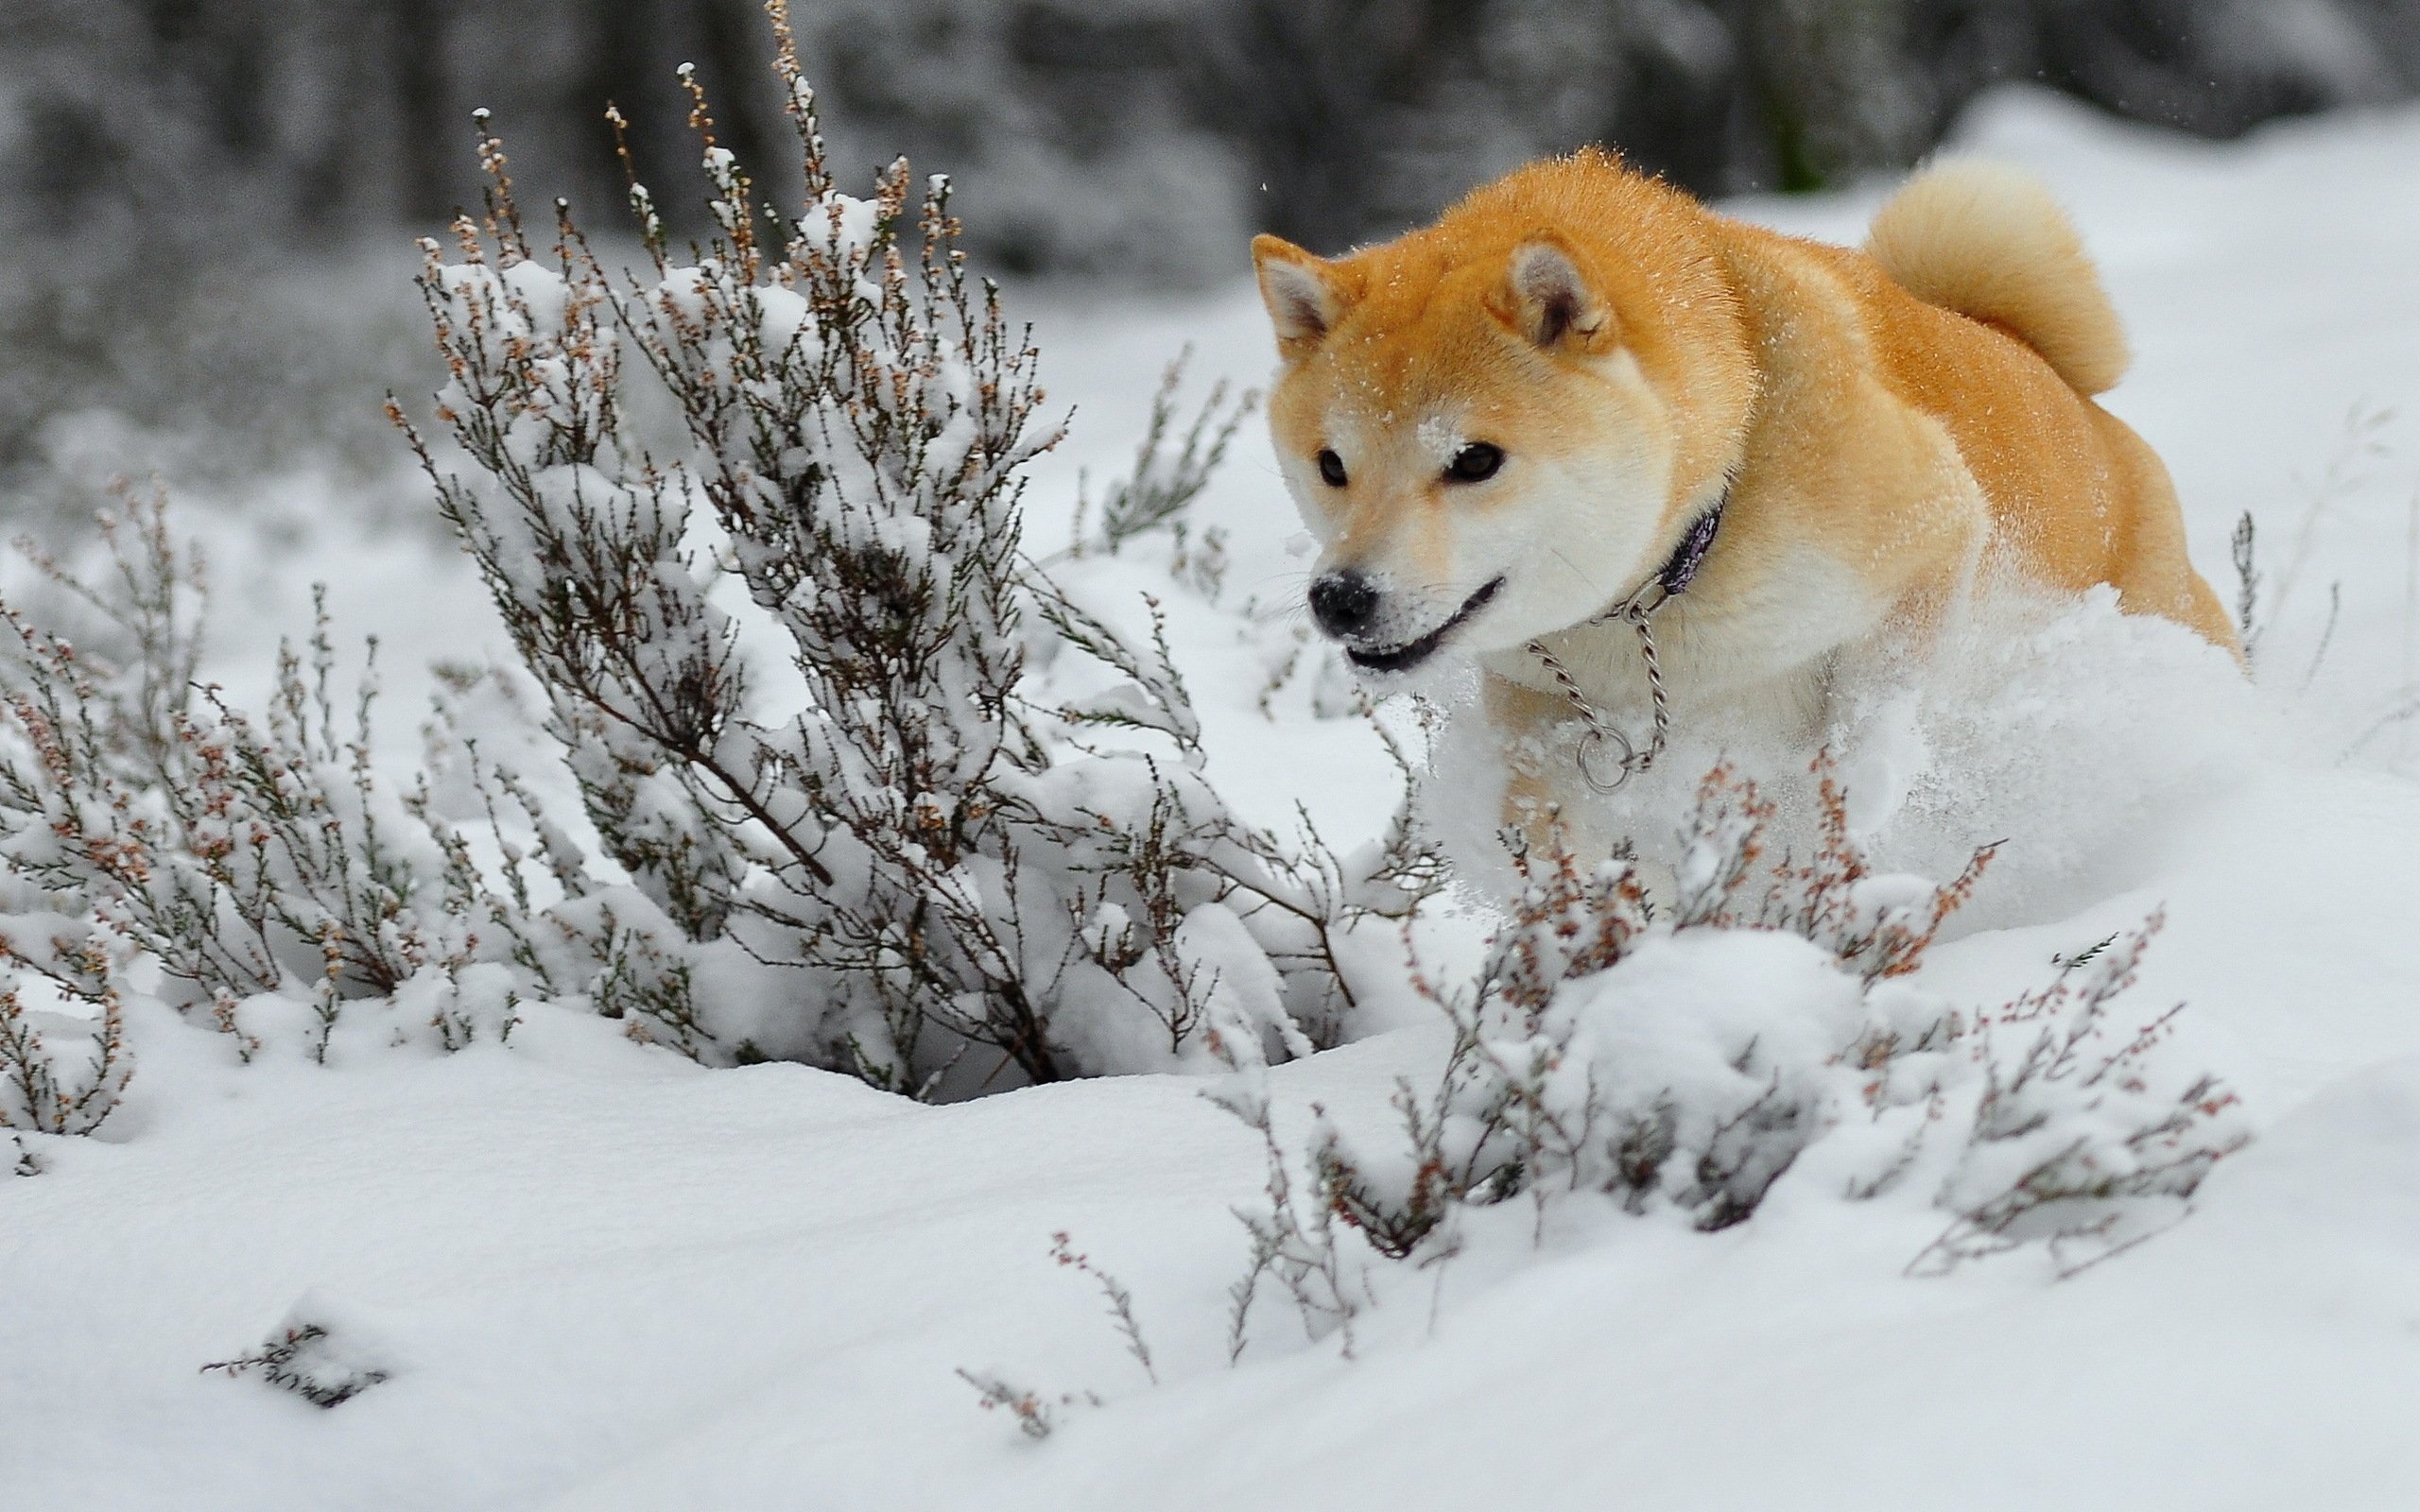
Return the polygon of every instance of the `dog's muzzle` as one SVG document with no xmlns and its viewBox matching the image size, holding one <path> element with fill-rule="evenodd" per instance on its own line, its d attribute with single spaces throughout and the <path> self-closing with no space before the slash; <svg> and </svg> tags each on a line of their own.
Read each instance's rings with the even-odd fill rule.
<svg viewBox="0 0 2420 1512">
<path fill-rule="evenodd" d="M 1345 656 L 1358 668 L 1386 675 L 1409 671 L 1429 659 L 1454 631 L 1486 606 L 1503 586 L 1504 578 L 1500 576 L 1479 588 L 1449 617 L 1418 639 L 1385 650 L 1348 645 Z"/>
</svg>

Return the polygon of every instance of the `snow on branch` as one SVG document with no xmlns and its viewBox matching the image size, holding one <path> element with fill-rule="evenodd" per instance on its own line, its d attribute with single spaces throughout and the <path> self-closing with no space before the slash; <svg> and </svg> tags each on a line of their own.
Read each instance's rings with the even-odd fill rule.
<svg viewBox="0 0 2420 1512">
<path fill-rule="evenodd" d="M 608 269 L 561 204 L 543 257 L 517 203 L 504 145 L 478 117 L 485 209 L 424 247 L 421 285 L 448 376 L 425 436 L 390 404 L 499 612 L 519 666 L 444 671 L 427 768 L 399 783 L 374 765 L 375 651 L 346 677 L 323 610 L 303 644 L 282 648 L 267 706 L 247 711 L 199 679 L 207 598 L 201 562 L 169 532 L 164 501 L 133 497 L 102 528 L 112 566 L 90 582 L 27 547 L 36 567 L 99 625 L 96 647 L 0 604 L 0 1123 L 40 1132 L 89 1131 L 112 1108 L 129 1074 L 120 974 L 140 958 L 165 1005 L 221 1032 L 245 1061 L 297 1022 L 320 1060 L 355 1027 L 447 1049 L 509 1035 L 533 1003 L 583 1006 L 703 1061 L 801 1058 L 915 1096 L 954 1096 L 1100 1072 L 1264 1064 L 1332 1042 L 1356 998 L 1342 940 L 1365 921 L 1405 914 L 1436 882 L 1407 824 L 1350 855 L 1241 821 L 1210 780 L 1200 721 L 1159 622 L 1139 645 L 1062 592 L 1022 548 L 1025 469 L 1057 441 L 1029 338 L 966 266 L 947 182 L 892 163 L 861 198 L 838 188 L 777 4 L 778 64 L 806 162 L 804 203 L 770 217 L 689 78 L 717 237 L 676 260 L 643 184 L 630 190 L 648 257 L 635 272 Z M 1174 523 L 1222 455 L 1241 411 L 1217 394 L 1177 444 L 1165 394 L 1111 526 L 1122 537 Z M 648 455 L 626 421 L 634 385 L 661 387 L 685 433 L 676 456 Z M 1065 658 L 1098 669 L 1069 697 L 1040 674 Z"/>
<path fill-rule="evenodd" d="M 90 1016 L 101 1054 L 87 1092 L 122 1086 L 127 1054 L 120 1030 L 124 969 L 139 956 L 157 967 L 160 998 L 226 1034 L 245 1060 L 262 1047 L 243 1021 L 251 1000 L 279 995 L 307 1005 L 311 1052 L 321 1058 L 349 1004 L 405 1005 L 453 1042 L 484 1026 L 509 1030 L 513 972 L 505 963 L 521 921 L 466 862 L 460 838 L 382 779 L 372 764 L 376 680 L 368 669 L 342 713 L 324 605 L 305 647 L 283 646 L 267 711 L 252 715 L 194 679 L 205 602 L 198 559 L 174 545 L 162 499 L 128 496 L 126 515 L 103 522 L 114 572 L 90 583 L 38 557 L 36 563 L 101 615 L 116 645 L 89 650 L 0 604 L 12 652 L 0 665 L 0 957 L 12 976 Z M 80 1112 L 34 1088 L 35 1016 L 12 1010 L 2 1058 L 18 1075 L 32 1127 L 95 1123 L 107 1101 Z"/>
<path fill-rule="evenodd" d="M 838 188 L 824 159 L 812 103 L 775 6 L 781 72 L 804 160 L 804 204 L 767 225 L 746 168 L 717 142 L 703 94 L 690 81 L 718 236 L 676 258 L 643 184 L 631 184 L 648 265 L 620 276 L 599 262 L 564 208 L 543 257 L 526 234 L 500 143 L 482 130 L 489 213 L 424 246 L 423 288 L 451 379 L 435 406 L 442 442 L 411 434 L 445 512 L 479 566 L 524 664 L 539 684 L 605 854 L 677 928 L 673 956 L 732 952 L 795 980 L 751 1042 L 922 1096 L 1119 1069 L 1262 1061 L 1312 1049 L 1352 999 L 1335 944 L 1379 896 L 1307 833 L 1299 845 L 1242 823 L 1205 777 L 1199 721 L 1164 640 L 1137 648 L 1063 594 L 1022 550 L 1024 469 L 1055 442 L 1029 338 L 966 266 L 947 181 L 893 163 L 861 198 Z M 1165 524 L 1201 489 L 1240 414 L 1215 396 L 1165 470 L 1151 466 L 1169 418 L 1165 395 L 1134 480 L 1111 501 L 1115 533 Z M 633 367 L 665 386 L 687 433 L 683 455 L 663 461 L 638 453 L 622 419 Z M 1035 696 L 1035 651 L 1089 657 L 1118 679 L 1076 705 Z M 750 661 L 771 644 L 804 693 L 795 708 L 771 708 Z M 1402 867 L 1407 897 L 1426 886 L 1406 838 L 1374 865 Z M 712 592 L 727 576 L 747 601 L 727 613 Z"/>
<path fill-rule="evenodd" d="M 1845 798 L 1826 758 L 1817 760 L 1818 841 L 1805 859 L 1765 853 L 1772 803 L 1723 765 L 1707 775 L 1685 832 L 1673 909 L 1659 919 L 1629 862 L 1583 868 L 1565 850 L 1514 856 L 1523 885 L 1476 984 L 1457 991 L 1421 984 L 1455 1032 L 1436 1084 L 1401 1083 L 1393 1100 L 1402 1138 L 1383 1144 L 1347 1135 L 1322 1112 L 1299 1152 L 1279 1144 L 1264 1093 L 1225 1088 L 1215 1098 L 1264 1137 L 1271 1172 L 1266 1203 L 1241 1213 L 1253 1247 L 1230 1341 L 1239 1351 L 1255 1297 L 1271 1285 L 1315 1336 L 1342 1329 L 1376 1296 L 1374 1264 L 1432 1262 L 1457 1252 L 1470 1214 L 1527 1195 L 1543 1224 L 1550 1205 L 1593 1193 L 1634 1213 L 1666 1211 L 1707 1231 L 1749 1221 L 1783 1177 L 1799 1169 L 1855 1201 L 1900 1192 L 1950 1214 L 1950 1225 L 1909 1267 L 1920 1275 L 2027 1244 L 2045 1246 L 2064 1275 L 2171 1223 L 2210 1168 L 2248 1137 L 2234 1096 L 2209 1075 L 2179 1076 L 2159 1054 L 2177 1010 L 2138 1026 L 2117 1008 L 2161 919 L 2064 965 L 2057 980 L 1992 1010 L 1962 1011 L 1911 980 L 1949 917 L 1969 898 L 1992 854 L 1986 848 L 1948 885 L 1873 872 L 1850 833 Z"/>
</svg>

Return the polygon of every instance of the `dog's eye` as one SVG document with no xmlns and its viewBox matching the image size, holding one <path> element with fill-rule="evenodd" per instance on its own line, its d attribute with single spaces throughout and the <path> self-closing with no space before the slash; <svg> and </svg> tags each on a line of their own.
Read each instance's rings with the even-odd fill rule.
<svg viewBox="0 0 2420 1512">
<path fill-rule="evenodd" d="M 1499 469 L 1504 459 L 1504 454 L 1500 448 L 1489 443 L 1476 442 L 1462 447 L 1454 456 L 1446 470 L 1447 479 L 1458 482 L 1478 482 L 1492 477 Z"/>
<path fill-rule="evenodd" d="M 1347 484 L 1347 472 L 1341 458 L 1332 450 L 1323 449 L 1318 454 L 1317 463 L 1322 479 L 1330 487 L 1340 488 Z"/>
</svg>

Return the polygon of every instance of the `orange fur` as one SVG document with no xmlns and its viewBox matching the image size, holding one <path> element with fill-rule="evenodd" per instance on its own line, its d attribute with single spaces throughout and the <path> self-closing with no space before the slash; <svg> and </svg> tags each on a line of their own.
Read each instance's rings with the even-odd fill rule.
<svg viewBox="0 0 2420 1512">
<path fill-rule="evenodd" d="M 1331 262 L 1268 236 L 1253 249 L 1285 362 L 1269 408 L 1281 466 L 1324 547 L 1321 572 L 1358 575 L 1379 606 L 1347 645 L 1378 661 L 1440 630 L 1490 674 L 1489 715 L 1514 735 L 1561 713 L 1525 642 L 1539 637 L 1607 704 L 1635 703 L 1643 691 L 1625 628 L 1586 623 L 1651 576 L 1698 513 L 1725 498 L 1722 528 L 1695 587 L 1657 613 L 1657 633 L 1683 709 L 1820 712 L 1824 668 L 1846 648 L 1921 634 L 1980 578 L 2070 592 L 2112 584 L 2126 610 L 2166 616 L 2233 650 L 2232 626 L 2186 557 L 2181 513 L 2163 466 L 2139 438 L 2091 400 L 2123 372 L 2123 334 L 2072 229 L 2038 184 L 2010 170 L 1961 163 L 1920 177 L 1883 209 L 1864 253 L 1791 238 L 1727 217 L 1597 151 L 1531 165 L 1474 193 L 1432 226 Z M 1474 483 L 1446 465 L 1475 441 L 1502 450 L 1501 469 Z"/>
<path fill-rule="evenodd" d="M 1911 180 L 1876 215 L 1864 249 L 1894 282 L 1927 303 L 2003 327 L 2033 350 L 2081 395 L 2097 395 L 2116 386 L 2130 359 L 2121 325 L 2073 228 L 2036 179 L 2005 165 L 1969 161 L 1938 165 Z"/>
</svg>

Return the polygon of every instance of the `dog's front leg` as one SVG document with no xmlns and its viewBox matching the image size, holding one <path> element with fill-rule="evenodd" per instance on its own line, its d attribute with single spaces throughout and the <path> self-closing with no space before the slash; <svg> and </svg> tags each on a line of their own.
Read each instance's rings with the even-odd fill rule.
<svg viewBox="0 0 2420 1512">
<path fill-rule="evenodd" d="M 1568 715 L 1569 706 L 1557 697 L 1495 676 L 1486 678 L 1483 692 L 1483 712 L 1503 750 L 1507 781 L 1502 799 L 1502 824 L 1522 836 L 1530 851 L 1541 853 L 1578 843 L 1571 828 L 1582 816 L 1572 812 L 1570 788 L 1555 730 L 1559 721 Z"/>
<path fill-rule="evenodd" d="M 1542 856 L 1562 849 L 1585 868 L 1629 850 L 1627 835 L 1612 832 L 1606 800 L 1590 790 L 1577 764 L 1568 704 L 1558 696 L 1495 677 L 1488 678 L 1482 708 L 1505 755 L 1506 783 L 1502 800 L 1502 824 L 1517 833 L 1530 853 Z M 1669 867 L 1652 859 L 1632 863 L 1653 905 L 1661 909 L 1674 894 L 1674 878 Z"/>
</svg>

